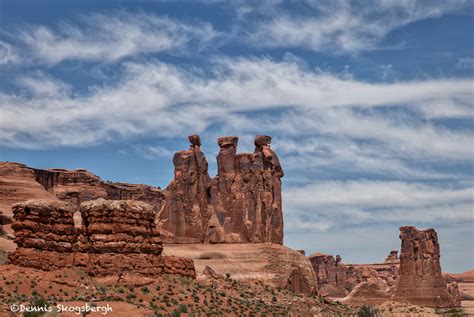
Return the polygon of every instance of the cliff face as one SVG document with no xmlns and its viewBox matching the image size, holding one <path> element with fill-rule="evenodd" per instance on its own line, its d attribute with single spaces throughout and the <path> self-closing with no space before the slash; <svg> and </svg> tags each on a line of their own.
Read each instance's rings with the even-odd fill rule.
<svg viewBox="0 0 474 317">
<path fill-rule="evenodd" d="M 238 137 L 222 137 L 217 140 L 220 150 L 217 156 L 218 173 L 214 180 L 210 178 L 207 171 L 208 165 L 205 157 L 201 150 L 199 136 L 193 135 L 189 137 L 191 145 L 189 150 L 177 152 L 174 157 L 175 177 L 168 187 L 164 205 L 157 218 L 158 225 L 164 234 L 164 243 L 225 243 L 266 242 L 283 244 L 283 224 L 281 190 L 281 178 L 283 174 L 277 155 L 270 147 L 271 138 L 267 136 L 256 136 L 254 152 L 237 154 Z"/>
<path fill-rule="evenodd" d="M 12 264 L 41 269 L 46 271 L 73 267 L 81 268 L 93 276 L 119 275 L 124 273 L 128 273 L 149 276 L 154 276 L 166 273 L 195 277 L 194 265 L 192 260 L 173 257 L 162 257 L 162 244 L 154 223 L 153 207 L 143 202 L 129 200 L 125 201 L 99 199 L 81 204 L 79 213 L 73 205 L 64 202 L 41 200 L 32 200 L 14 205 L 13 209 L 15 221 L 12 226 L 15 232 L 15 241 L 18 247 L 14 252 L 9 254 L 9 259 Z"/>
<path fill-rule="evenodd" d="M 437 234 L 434 229 L 420 230 L 412 226 L 400 227 L 401 250 L 400 257 L 400 268 L 399 275 L 392 298 L 393 300 L 431 307 L 451 307 L 456 306 L 455 300 L 449 292 L 446 283 L 441 275 L 440 256 L 440 249 Z"/>
<path fill-rule="evenodd" d="M 149 203 L 158 210 L 161 208 L 164 198 L 164 194 L 162 190 L 150 186 L 139 184 L 133 184 L 110 182 L 104 182 L 97 176 L 83 169 L 70 170 L 60 169 L 40 170 L 42 169 L 33 169 L 36 181 L 44 187 L 49 192 L 53 194 L 60 200 L 72 203 L 74 205 L 78 206 L 83 202 L 101 198 L 112 200 L 137 200 Z"/>
<path fill-rule="evenodd" d="M 32 199 L 39 199 L 58 200 L 55 195 L 45 190 L 45 189 L 41 184 L 36 181 L 34 169 L 30 168 L 23 164 L 6 162 L 0 162 L 0 212 L 2 212 L 4 217 L 11 220 L 13 215 L 11 206 L 15 203 Z"/>
</svg>

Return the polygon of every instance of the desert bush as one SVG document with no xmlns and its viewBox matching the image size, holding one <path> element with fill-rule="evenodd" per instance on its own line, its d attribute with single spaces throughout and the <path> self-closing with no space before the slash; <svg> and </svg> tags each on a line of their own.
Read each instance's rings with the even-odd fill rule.
<svg viewBox="0 0 474 317">
<path fill-rule="evenodd" d="M 371 305 L 364 305 L 359 309 L 358 313 L 358 317 L 376 317 L 377 315 L 377 310 Z"/>
</svg>

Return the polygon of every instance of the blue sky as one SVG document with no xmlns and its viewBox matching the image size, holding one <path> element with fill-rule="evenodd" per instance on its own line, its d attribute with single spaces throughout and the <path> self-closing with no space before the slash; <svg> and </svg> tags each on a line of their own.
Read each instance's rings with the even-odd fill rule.
<svg viewBox="0 0 474 317">
<path fill-rule="evenodd" d="M 255 134 L 270 134 L 285 171 L 284 188 L 285 244 L 295 248 L 341 255 L 347 263 L 381 262 L 391 249 L 399 249 L 398 226 L 435 227 L 440 238 L 443 270 L 457 273 L 474 267 L 473 174 L 474 170 L 473 117 L 474 74 L 473 5 L 472 1 L 293 1 L 171 2 L 149 1 L 0 1 L 0 160 L 21 162 L 39 168 L 85 168 L 108 180 L 148 184 L 166 187 L 173 175 L 172 154 L 188 147 L 187 134 L 200 133 L 212 176 L 216 172 L 217 136 L 240 135 L 239 151 L 251 151 Z"/>
</svg>

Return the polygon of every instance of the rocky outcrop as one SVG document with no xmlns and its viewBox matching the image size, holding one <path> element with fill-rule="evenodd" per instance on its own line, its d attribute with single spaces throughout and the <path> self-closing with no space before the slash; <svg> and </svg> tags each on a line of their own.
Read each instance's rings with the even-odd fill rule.
<svg viewBox="0 0 474 317">
<path fill-rule="evenodd" d="M 389 264 L 399 264 L 398 251 L 399 250 L 392 250 L 385 260 L 384 259 L 384 263 Z"/>
<path fill-rule="evenodd" d="M 205 240 L 208 229 L 208 225 L 212 212 L 212 208 L 210 204 L 210 195 L 211 179 L 208 174 L 208 164 L 204 154 L 200 149 L 201 143 L 200 139 L 198 135 L 192 135 L 188 137 L 191 144 L 189 150 L 176 152 L 173 158 L 174 170 L 174 178 L 167 188 L 165 203 L 158 216 L 158 225 L 163 235 L 164 241 L 168 243 L 200 243 Z"/>
<path fill-rule="evenodd" d="M 283 173 L 276 154 L 270 148 L 271 136 L 256 136 L 254 152 L 237 154 L 238 138 L 232 136 L 218 138 L 220 151 L 217 157 L 218 173 L 214 179 L 209 178 L 207 161 L 200 148 L 201 143 L 198 135 L 192 135 L 188 138 L 191 144 L 189 149 L 175 153 L 173 161 L 175 167 L 173 180 L 167 188 L 165 202 L 157 217 L 157 223 L 163 235 L 163 243 L 226 243 L 269 242 L 283 244 L 283 225 L 281 191 L 281 179 Z"/>
<path fill-rule="evenodd" d="M 256 136 L 254 153 L 245 153 L 237 154 L 238 137 L 223 137 L 218 139 L 220 151 L 217 157 L 218 173 L 214 180 L 212 201 L 216 215 L 219 221 L 218 225 L 223 229 L 226 242 L 269 242 L 283 244 L 283 224 L 281 190 L 281 178 L 283 174 L 277 155 L 270 147 L 271 137 L 267 136 Z"/>
<path fill-rule="evenodd" d="M 35 173 L 35 177 L 38 183 L 42 185 L 47 191 L 55 195 L 58 199 L 72 203 L 78 207 L 83 202 L 102 198 L 112 200 L 137 200 L 149 203 L 157 210 L 161 209 L 164 199 L 164 194 L 161 189 L 152 187 L 147 185 L 109 182 L 105 182 L 95 175 L 83 169 L 70 170 L 60 169 L 40 170 L 42 169 L 33 169 Z"/>
<path fill-rule="evenodd" d="M 146 185 L 108 182 L 103 181 L 97 176 L 83 169 L 70 170 L 62 169 L 53 169 L 47 170 L 31 168 L 22 164 L 6 162 L 0 162 L 0 192 L 2 196 L 0 200 L 0 210 L 8 220 L 14 216 L 11 209 L 12 205 L 19 202 L 35 199 L 60 200 L 70 203 L 78 208 L 82 202 L 103 198 L 111 200 L 137 200 L 149 203 L 153 206 L 156 211 L 160 210 L 164 200 L 164 192 L 160 189 Z"/>
<path fill-rule="evenodd" d="M 448 291 L 446 283 L 441 275 L 440 256 L 440 250 L 437 235 L 434 229 L 420 230 L 412 226 L 400 227 L 401 250 L 400 257 L 400 268 L 399 275 L 392 298 L 395 301 L 406 302 L 418 305 L 433 307 L 451 307 L 456 306 L 456 302 Z"/>
<path fill-rule="evenodd" d="M 395 285 L 398 274 L 399 261 L 398 260 L 397 251 L 391 251 L 384 263 L 362 264 L 348 264 L 342 263 L 342 259 L 338 254 L 335 258 L 331 255 L 316 253 L 308 257 L 316 274 L 318 287 L 318 291 L 321 295 L 339 298 L 345 297 L 358 285 L 362 283 L 368 283 L 368 285 L 374 285 L 379 282 L 383 281 L 387 287 L 391 287 Z"/>
<path fill-rule="evenodd" d="M 0 210 L 3 214 L 3 222 L 7 222 L 13 220 L 12 205 L 19 202 L 34 199 L 41 199 L 58 200 L 55 195 L 45 190 L 43 186 L 36 181 L 34 169 L 30 168 L 23 164 L 7 162 L 0 162 Z"/>
<path fill-rule="evenodd" d="M 360 306 L 369 304 L 372 305 L 379 305 L 386 301 L 390 299 L 391 294 L 392 290 L 387 284 L 384 280 L 371 280 L 357 284 L 347 297 L 341 300 L 344 303 L 355 306 Z"/>
<path fill-rule="evenodd" d="M 164 243 L 222 243 L 271 242 L 281 244 L 283 239 L 283 225 L 281 195 L 281 178 L 283 174 L 277 156 L 270 148 L 271 137 L 256 136 L 254 153 L 237 154 L 238 137 L 222 137 L 217 140 L 221 150 L 217 156 L 218 174 L 214 179 L 209 178 L 207 161 L 201 150 L 199 136 L 193 135 L 189 137 L 191 145 L 189 150 L 177 152 L 174 157 L 175 177 L 168 187 L 164 205 L 157 218 L 159 228 L 165 233 Z"/>
<path fill-rule="evenodd" d="M 236 243 L 232 244 L 166 244 L 162 254 L 192 259 L 195 265 L 198 279 L 203 279 L 209 276 L 226 276 L 228 272 L 232 279 L 240 281 L 257 281 L 272 287 L 289 289 L 296 292 L 309 294 L 316 291 L 316 278 L 310 262 L 306 257 L 296 251 L 281 245 L 268 243 Z M 213 273 L 207 268 L 211 268 Z"/>
<path fill-rule="evenodd" d="M 133 201 L 108 201 L 103 199 L 82 203 L 79 211 L 71 204 L 65 202 L 36 200 L 15 204 L 13 208 L 15 221 L 12 226 L 15 231 L 15 241 L 19 247 L 9 257 L 10 262 L 17 265 L 32 267 L 44 270 L 53 270 L 72 267 L 82 268 L 92 276 L 117 275 L 128 273 L 151 276 L 167 273 L 195 277 L 194 266 L 192 260 L 173 257 L 162 257 L 162 244 L 154 223 L 154 214 L 153 207 L 143 202 Z"/>
<path fill-rule="evenodd" d="M 338 297 L 342 297 L 346 296 L 347 292 L 345 288 L 346 275 L 347 267 L 341 262 L 341 258 L 339 255 L 335 258 L 331 255 L 316 253 L 308 257 L 316 274 L 319 295 L 320 294 L 324 296 Z"/>
<path fill-rule="evenodd" d="M 129 200 L 110 200 L 99 199 L 97 200 L 81 203 L 80 212 L 82 220 L 81 233 L 78 243 L 78 251 L 84 250 L 91 253 L 126 253 L 155 254 L 160 255 L 163 249 L 159 233 L 154 224 L 154 214 L 152 206 L 144 202 Z"/>
</svg>

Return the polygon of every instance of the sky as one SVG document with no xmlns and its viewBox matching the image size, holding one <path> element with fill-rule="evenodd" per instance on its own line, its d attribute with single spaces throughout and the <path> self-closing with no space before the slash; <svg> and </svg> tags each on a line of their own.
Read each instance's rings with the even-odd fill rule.
<svg viewBox="0 0 474 317">
<path fill-rule="evenodd" d="M 216 174 L 217 136 L 239 135 L 239 152 L 252 152 L 254 135 L 265 134 L 273 136 L 272 147 L 278 154 L 285 173 L 283 181 L 284 244 L 293 248 L 340 255 L 346 263 L 382 262 L 391 249 L 400 249 L 399 226 L 406 225 L 435 229 L 439 236 L 443 271 L 462 272 L 474 267 L 474 138 L 474 36 L 474 1 L 436 1 L 383 0 L 375 1 L 166 1 L 36 1 L 0 0 L 0 161 L 20 162 L 36 168 L 85 168 L 106 180 L 148 184 L 165 188 L 173 177 L 172 154 L 188 147 L 187 135 L 200 133 L 211 176 Z"/>
</svg>

